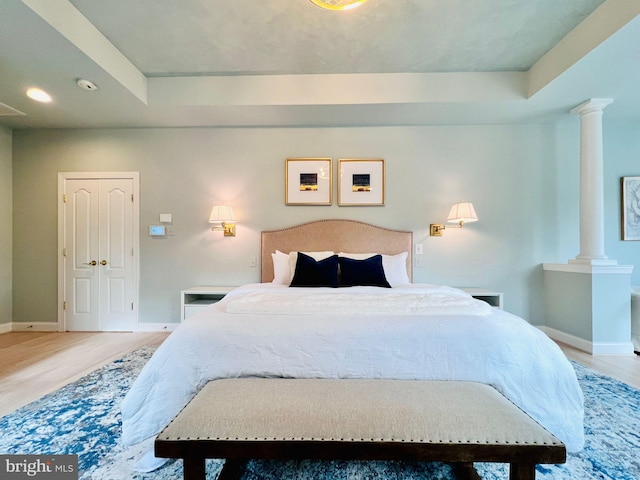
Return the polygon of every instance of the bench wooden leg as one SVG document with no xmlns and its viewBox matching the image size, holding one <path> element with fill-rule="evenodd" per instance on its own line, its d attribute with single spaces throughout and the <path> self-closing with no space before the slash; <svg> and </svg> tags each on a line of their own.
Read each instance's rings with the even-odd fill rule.
<svg viewBox="0 0 640 480">
<path fill-rule="evenodd" d="M 459 480 L 482 480 L 475 468 L 473 462 L 466 462 L 464 463 L 456 463 L 452 464 L 455 477 Z"/>
<path fill-rule="evenodd" d="M 536 464 L 530 464 L 510 463 L 510 473 L 509 480 L 535 480 L 536 470 Z"/>
<path fill-rule="evenodd" d="M 242 476 L 246 468 L 248 461 L 244 459 L 227 459 L 224 464 L 216 480 L 239 480 Z"/>
<path fill-rule="evenodd" d="M 205 458 L 197 457 L 188 457 L 183 459 L 184 480 L 206 480 L 206 473 Z"/>
</svg>

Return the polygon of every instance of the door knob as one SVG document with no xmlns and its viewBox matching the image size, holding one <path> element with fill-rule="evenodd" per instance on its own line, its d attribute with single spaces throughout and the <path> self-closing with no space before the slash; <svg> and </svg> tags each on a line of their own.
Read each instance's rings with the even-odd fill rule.
<svg viewBox="0 0 640 480">
<path fill-rule="evenodd" d="M 94 260 L 88 263 L 83 263 L 83 265 L 89 265 L 93 266 L 97 265 L 97 262 Z"/>
<path fill-rule="evenodd" d="M 107 261 L 105 260 L 103 260 L 99 263 L 104 266 L 107 265 Z"/>
</svg>

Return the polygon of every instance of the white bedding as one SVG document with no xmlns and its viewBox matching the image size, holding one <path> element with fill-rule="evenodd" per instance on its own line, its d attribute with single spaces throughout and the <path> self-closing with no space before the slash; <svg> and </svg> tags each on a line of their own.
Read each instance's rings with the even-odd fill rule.
<svg viewBox="0 0 640 480">
<path fill-rule="evenodd" d="M 342 296 L 348 302 L 349 296 L 389 293 L 389 289 L 370 287 L 300 289 L 265 283 L 248 285 L 234 290 L 221 301 L 185 321 L 162 344 L 140 374 L 122 404 L 123 442 L 128 445 L 135 444 L 157 434 L 209 380 L 233 377 L 374 378 L 476 381 L 492 385 L 564 442 L 571 453 L 583 448 L 583 396 L 572 367 L 560 349 L 544 334 L 520 318 L 498 309 L 469 311 L 464 313 L 444 313 L 436 300 L 432 311 L 423 308 L 419 313 L 392 313 L 364 314 L 347 310 L 339 314 L 296 314 L 290 309 L 280 309 L 271 313 L 230 313 L 226 310 L 247 295 L 264 295 L 273 291 L 281 303 L 289 295 L 293 298 L 310 289 L 313 294 Z M 468 294 L 454 288 L 425 285 L 412 285 L 391 290 L 394 295 L 403 293 L 412 296 L 428 294 L 460 300 L 473 305 Z"/>
<path fill-rule="evenodd" d="M 284 292 L 271 292 L 267 293 L 255 292 L 239 296 L 228 302 L 225 311 L 232 314 L 277 315 L 343 315 L 347 314 L 366 315 L 432 315 L 436 314 L 447 315 L 488 315 L 492 309 L 490 305 L 474 298 L 445 291 L 436 294 L 400 292 L 389 289 L 378 289 L 374 292 L 352 292 L 352 288 L 336 290 L 332 288 L 330 292 L 309 292 L 305 289 L 300 293 L 297 288 L 291 288 Z"/>
</svg>

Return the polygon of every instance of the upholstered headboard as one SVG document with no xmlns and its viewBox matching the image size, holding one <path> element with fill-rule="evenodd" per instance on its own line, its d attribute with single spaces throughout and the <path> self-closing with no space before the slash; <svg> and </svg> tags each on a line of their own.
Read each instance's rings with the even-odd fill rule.
<svg viewBox="0 0 640 480">
<path fill-rule="evenodd" d="M 392 230 L 353 220 L 320 220 L 278 230 L 268 231 L 263 231 L 261 235 L 261 282 L 271 282 L 274 277 L 272 254 L 277 250 L 286 253 L 293 251 L 327 251 L 355 253 L 376 253 L 392 255 L 408 251 L 407 262 L 407 270 L 409 277 L 413 282 L 412 254 L 413 248 L 413 233 L 409 231 Z"/>
</svg>

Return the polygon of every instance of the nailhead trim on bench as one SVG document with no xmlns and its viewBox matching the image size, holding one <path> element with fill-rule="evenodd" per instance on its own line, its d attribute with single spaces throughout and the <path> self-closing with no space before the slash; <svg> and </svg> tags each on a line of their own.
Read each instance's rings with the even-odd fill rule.
<svg viewBox="0 0 640 480">
<path fill-rule="evenodd" d="M 372 442 L 383 442 L 416 443 L 465 444 L 481 444 L 502 445 L 506 444 L 523 445 L 562 445 L 561 441 L 551 442 L 528 442 L 501 440 L 492 441 L 466 440 L 461 439 L 448 441 L 441 439 L 437 440 L 415 439 L 404 439 L 384 438 L 358 439 L 352 438 L 348 439 L 340 438 L 316 438 L 294 437 L 280 438 L 276 437 L 270 438 L 230 437 L 177 437 L 173 438 L 165 437 L 165 439 L 178 440 L 206 440 L 229 441 L 323 441 Z"/>
<path fill-rule="evenodd" d="M 465 472 L 471 470 L 473 461 L 509 462 L 513 480 L 534 480 L 536 463 L 561 463 L 566 461 L 565 445 L 490 386 L 472 382 L 441 382 L 400 380 L 276 379 L 243 378 L 211 381 L 155 439 L 156 456 L 185 459 L 185 479 L 205 479 L 204 458 L 227 458 L 231 471 L 245 458 L 284 459 L 357 459 L 382 460 L 415 459 L 463 463 Z"/>
</svg>

